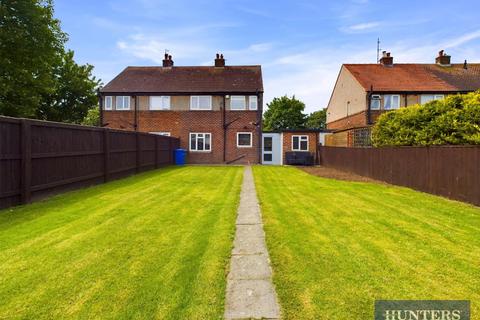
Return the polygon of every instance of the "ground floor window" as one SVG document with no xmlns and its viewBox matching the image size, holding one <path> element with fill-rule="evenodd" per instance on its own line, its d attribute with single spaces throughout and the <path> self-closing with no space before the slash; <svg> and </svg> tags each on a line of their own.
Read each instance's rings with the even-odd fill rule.
<svg viewBox="0 0 480 320">
<path fill-rule="evenodd" d="M 252 147 L 252 133 L 250 132 L 238 132 L 237 135 L 237 147 Z"/>
<path fill-rule="evenodd" d="M 308 151 L 308 135 L 295 135 L 293 136 L 292 137 L 292 151 Z"/>
<path fill-rule="evenodd" d="M 190 133 L 190 151 L 211 151 L 211 133 Z"/>
</svg>

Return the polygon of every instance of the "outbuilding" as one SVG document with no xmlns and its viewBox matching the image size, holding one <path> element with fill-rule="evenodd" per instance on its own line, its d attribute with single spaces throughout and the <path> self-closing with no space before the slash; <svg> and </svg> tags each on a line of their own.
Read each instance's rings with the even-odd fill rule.
<svg viewBox="0 0 480 320">
<path fill-rule="evenodd" d="M 325 136 L 331 133 L 329 130 L 315 129 L 286 129 L 278 131 L 264 131 L 262 134 L 262 164 L 271 165 L 313 165 L 318 163 L 318 146 L 325 144 Z"/>
</svg>

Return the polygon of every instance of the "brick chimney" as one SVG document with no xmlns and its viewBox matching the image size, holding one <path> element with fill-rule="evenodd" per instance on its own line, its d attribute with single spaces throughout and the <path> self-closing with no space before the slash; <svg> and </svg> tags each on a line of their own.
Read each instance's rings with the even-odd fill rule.
<svg viewBox="0 0 480 320">
<path fill-rule="evenodd" d="M 225 60 L 223 54 L 216 53 L 218 54 L 216 54 L 215 63 L 215 67 L 225 67 Z"/>
<path fill-rule="evenodd" d="M 390 52 L 383 51 L 382 54 L 382 56 L 379 61 L 380 63 L 381 64 L 385 66 L 393 66 L 393 58 L 390 53 Z"/>
<path fill-rule="evenodd" d="M 167 54 L 168 53 L 165 53 L 164 58 L 162 62 L 163 62 L 163 67 L 173 67 L 174 63 L 173 59 L 172 61 L 172 56 Z"/>
<path fill-rule="evenodd" d="M 440 50 L 438 55 L 435 60 L 436 64 L 442 66 L 450 66 L 451 64 L 451 56 L 446 54 L 444 51 L 445 50 Z"/>
</svg>

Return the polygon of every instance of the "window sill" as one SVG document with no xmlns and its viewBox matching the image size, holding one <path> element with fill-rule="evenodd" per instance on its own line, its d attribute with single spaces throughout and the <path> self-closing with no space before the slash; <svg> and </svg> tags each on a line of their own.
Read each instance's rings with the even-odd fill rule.
<svg viewBox="0 0 480 320">
<path fill-rule="evenodd" d="M 213 151 L 209 150 L 211 151 L 203 151 L 189 150 L 189 152 L 194 153 L 210 153 Z"/>
<path fill-rule="evenodd" d="M 252 148 L 251 144 L 250 146 L 241 146 L 237 145 L 237 148 Z"/>
</svg>

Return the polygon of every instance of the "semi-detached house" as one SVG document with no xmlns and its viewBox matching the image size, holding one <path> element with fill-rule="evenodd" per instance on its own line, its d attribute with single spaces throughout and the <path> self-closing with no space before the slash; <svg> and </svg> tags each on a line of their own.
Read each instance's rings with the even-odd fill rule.
<svg viewBox="0 0 480 320">
<path fill-rule="evenodd" d="M 334 131 L 334 134 L 329 136 L 326 144 L 337 146 L 362 146 L 369 145 L 370 129 L 381 113 L 416 104 L 423 104 L 436 99 L 443 99 L 446 95 L 471 92 L 480 89 L 480 64 L 469 63 L 465 62 L 457 64 L 451 63 L 451 57 L 440 50 L 434 64 L 398 64 L 393 62 L 393 57 L 385 51 L 378 64 L 344 64 L 341 68 L 327 108 L 327 128 Z"/>
<path fill-rule="evenodd" d="M 166 54 L 162 66 L 140 67 L 128 67 L 100 90 L 101 122 L 103 126 L 119 129 L 132 130 L 179 137 L 181 146 L 188 151 L 187 163 L 261 163 L 261 147 L 263 87 L 261 66 L 226 66 L 224 56 L 217 54 L 213 66 L 175 66 L 171 56 Z"/>
</svg>

